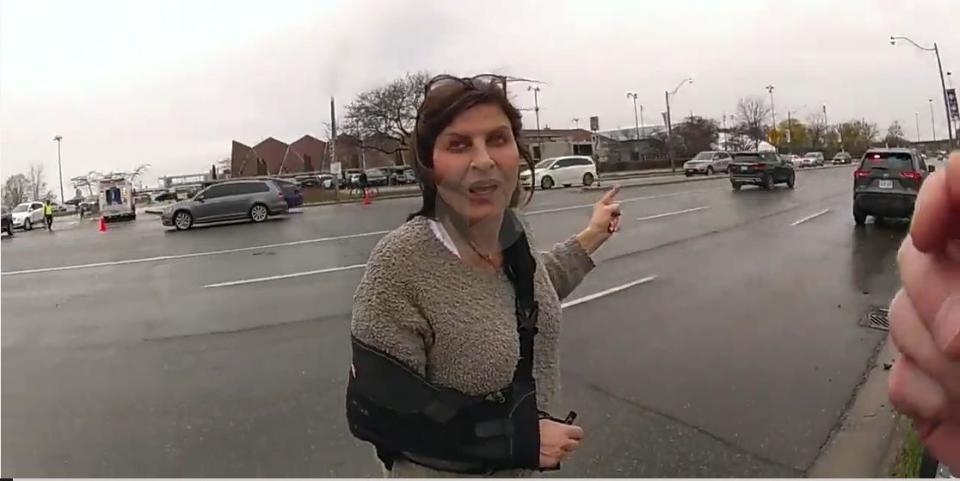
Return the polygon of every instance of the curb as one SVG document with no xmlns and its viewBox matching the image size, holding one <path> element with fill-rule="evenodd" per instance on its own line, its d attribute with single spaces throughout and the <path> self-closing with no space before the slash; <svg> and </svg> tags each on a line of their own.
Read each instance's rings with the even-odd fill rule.
<svg viewBox="0 0 960 481">
<path fill-rule="evenodd" d="M 870 362 L 865 377 L 856 391 L 847 410 L 842 416 L 811 467 L 807 471 L 807 477 L 822 478 L 860 478 L 889 477 L 896 456 L 891 457 L 890 452 L 902 443 L 903 433 L 898 427 L 900 417 L 891 404 L 887 392 L 888 371 L 883 364 L 893 362 L 898 355 L 889 335 Z"/>
</svg>

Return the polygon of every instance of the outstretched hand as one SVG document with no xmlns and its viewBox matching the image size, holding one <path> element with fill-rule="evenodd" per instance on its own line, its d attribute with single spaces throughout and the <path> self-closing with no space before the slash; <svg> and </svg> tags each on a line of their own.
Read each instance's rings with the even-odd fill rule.
<svg viewBox="0 0 960 481">
<path fill-rule="evenodd" d="M 606 192 L 594 206 L 590 221 L 587 226 L 577 237 L 581 245 L 588 253 L 592 253 L 611 237 L 615 232 L 619 231 L 620 225 L 621 204 L 615 199 L 620 190 L 620 185 L 616 185 Z"/>
<path fill-rule="evenodd" d="M 919 194 L 909 235 L 904 241 L 897 256 L 902 284 L 890 307 L 891 335 L 894 343 L 902 355 L 892 369 L 889 381 L 889 394 L 896 408 L 913 419 L 921 440 L 934 455 L 954 472 L 960 471 L 960 151 L 954 151 L 944 168 L 927 178 Z"/>
</svg>

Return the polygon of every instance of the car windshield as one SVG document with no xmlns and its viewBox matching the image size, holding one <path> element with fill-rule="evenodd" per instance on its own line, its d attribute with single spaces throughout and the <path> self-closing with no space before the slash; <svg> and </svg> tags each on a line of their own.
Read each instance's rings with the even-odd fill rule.
<svg viewBox="0 0 960 481">
<path fill-rule="evenodd" d="M 764 158 L 760 155 L 755 153 L 743 153 L 739 154 L 735 154 L 733 160 L 735 162 L 763 162 Z"/>
<path fill-rule="evenodd" d="M 18 213 L 19 212 L 26 212 L 30 210 L 30 204 L 19 204 L 14 208 L 12 212 Z"/>
<path fill-rule="evenodd" d="M 535 165 L 536 170 L 537 169 L 545 169 L 550 167 L 556 160 L 557 159 L 544 159 Z"/>
<path fill-rule="evenodd" d="M 867 169 L 879 168 L 883 169 L 900 171 L 905 170 L 913 170 L 912 155 L 904 152 L 868 152 L 864 157 L 862 168 Z"/>
<path fill-rule="evenodd" d="M 810 152 L 812 153 L 807 153 L 805 156 L 805 158 L 817 158 L 822 154 L 814 152 Z"/>
<path fill-rule="evenodd" d="M 691 160 L 712 160 L 714 155 L 714 152 L 700 152 Z"/>
</svg>

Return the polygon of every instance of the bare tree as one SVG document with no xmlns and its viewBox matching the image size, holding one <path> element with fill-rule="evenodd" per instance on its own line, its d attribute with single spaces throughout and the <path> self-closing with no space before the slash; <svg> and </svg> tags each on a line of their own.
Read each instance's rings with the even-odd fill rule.
<svg viewBox="0 0 960 481">
<path fill-rule="evenodd" d="M 27 177 L 30 192 L 32 193 L 32 200 L 41 200 L 41 194 L 46 194 L 47 190 L 47 185 L 45 179 L 45 169 L 43 164 L 32 164 L 29 169 Z"/>
<path fill-rule="evenodd" d="M 346 120 L 342 130 L 361 139 L 373 137 L 387 137 L 397 142 L 399 148 L 389 151 L 372 145 L 363 147 L 391 154 L 409 149 L 409 144 L 416 119 L 417 109 L 423 98 L 425 84 L 430 78 L 428 72 L 421 71 L 412 73 L 407 73 L 402 77 L 394 80 L 384 86 L 360 93 L 346 108 Z"/>
<path fill-rule="evenodd" d="M 742 98 L 738 101 L 735 118 L 739 125 L 738 130 L 743 134 L 748 136 L 755 141 L 755 148 L 759 148 L 760 142 L 764 139 L 765 135 L 764 122 L 768 118 L 771 111 L 769 106 L 763 98 L 758 96 Z"/>
<path fill-rule="evenodd" d="M 30 187 L 28 178 L 22 174 L 18 173 L 7 178 L 3 186 L 3 190 L 2 201 L 5 206 L 13 207 L 27 200 L 28 193 Z"/>
<path fill-rule="evenodd" d="M 807 118 L 807 136 L 809 149 L 816 150 L 824 148 L 827 142 L 828 127 L 823 117 L 819 115 L 812 115 Z"/>
<path fill-rule="evenodd" d="M 899 121 L 895 121 L 888 127 L 886 136 L 884 139 L 884 143 L 891 147 L 901 147 L 909 145 L 909 141 L 907 141 L 902 127 Z"/>
</svg>

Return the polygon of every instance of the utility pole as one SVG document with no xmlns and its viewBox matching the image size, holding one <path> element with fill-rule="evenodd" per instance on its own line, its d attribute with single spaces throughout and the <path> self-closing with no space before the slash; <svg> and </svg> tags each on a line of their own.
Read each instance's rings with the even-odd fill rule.
<svg viewBox="0 0 960 481">
<path fill-rule="evenodd" d="M 729 134 L 726 131 L 726 119 L 727 117 L 725 111 L 722 115 L 722 126 L 721 128 L 723 136 L 723 141 L 721 147 L 722 151 L 727 151 L 727 139 Z"/>
<path fill-rule="evenodd" d="M 791 113 L 788 109 L 787 114 L 787 120 L 786 137 L 788 148 L 789 153 L 793 154 L 792 139 L 792 122 Z"/>
<path fill-rule="evenodd" d="M 643 104 L 640 104 L 639 109 L 640 126 L 641 132 L 642 132 L 645 127 L 644 122 L 644 108 Z"/>
<path fill-rule="evenodd" d="M 936 141 L 935 124 L 935 118 L 932 98 L 928 100 L 930 108 L 931 119 L 932 139 L 935 143 Z"/>
<path fill-rule="evenodd" d="M 827 108 L 825 104 L 822 105 L 822 110 L 824 118 L 825 129 L 824 134 L 824 148 L 827 144 L 827 136 L 830 130 L 830 125 L 828 119 L 827 112 Z"/>
<path fill-rule="evenodd" d="M 891 45 L 895 45 L 897 40 L 906 40 L 917 48 L 924 51 L 933 52 L 936 56 L 942 90 L 941 92 L 943 99 L 946 116 L 948 135 L 948 139 L 950 147 L 954 147 L 954 135 L 950 110 L 947 95 L 946 80 L 945 82 L 944 73 L 937 43 L 935 41 L 932 48 L 921 46 L 911 39 L 907 37 L 899 36 L 891 36 L 890 41 Z M 931 100 L 931 110 L 932 108 L 932 98 Z"/>
<path fill-rule="evenodd" d="M 540 86 L 528 86 L 528 91 L 534 91 L 535 109 L 534 107 L 536 121 L 537 135 L 537 143 L 538 147 L 539 155 L 538 161 L 542 159 L 544 155 L 542 145 L 542 140 L 540 126 L 539 112 L 540 108 L 539 107 L 538 94 L 540 90 Z"/>
<path fill-rule="evenodd" d="M 57 143 L 58 163 L 58 167 L 60 190 L 60 203 L 62 204 L 65 202 L 63 186 L 62 173 L 61 147 L 62 136 L 57 135 L 52 139 Z"/>
</svg>

